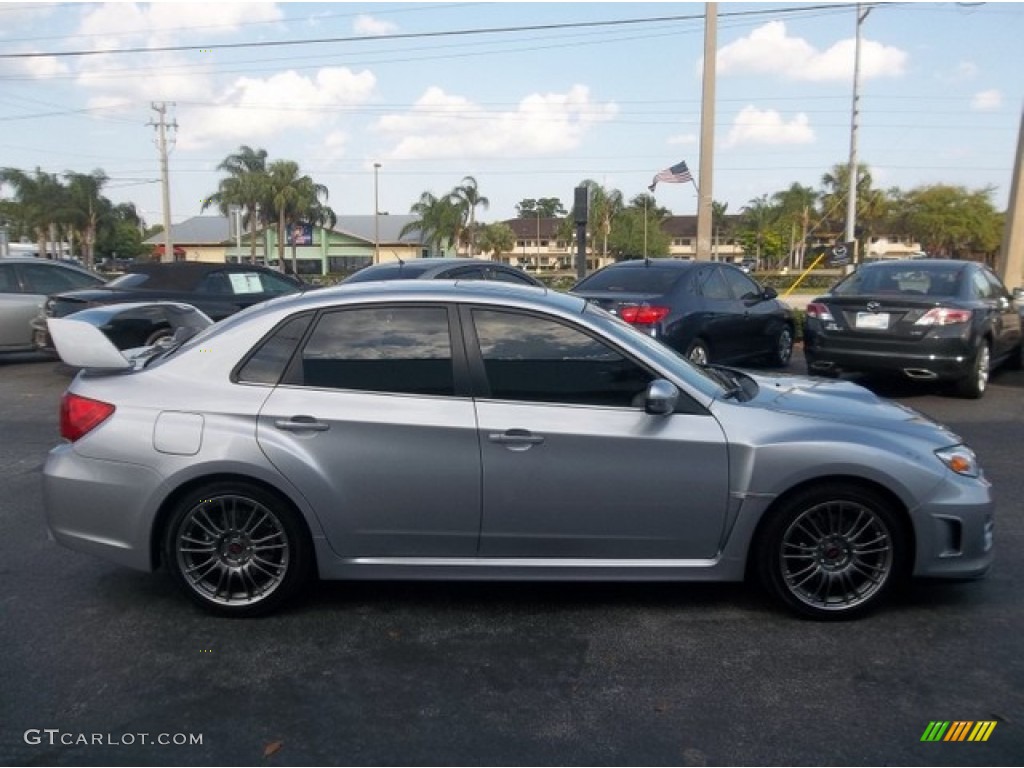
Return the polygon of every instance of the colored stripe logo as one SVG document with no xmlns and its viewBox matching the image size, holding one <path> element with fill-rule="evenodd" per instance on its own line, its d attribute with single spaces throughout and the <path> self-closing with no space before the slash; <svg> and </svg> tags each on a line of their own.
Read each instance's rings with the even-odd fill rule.
<svg viewBox="0 0 1024 768">
<path fill-rule="evenodd" d="M 998 721 L 930 721 L 919 741 L 926 742 L 936 742 L 940 741 L 955 742 L 967 741 L 978 742 L 988 741 Z"/>
</svg>

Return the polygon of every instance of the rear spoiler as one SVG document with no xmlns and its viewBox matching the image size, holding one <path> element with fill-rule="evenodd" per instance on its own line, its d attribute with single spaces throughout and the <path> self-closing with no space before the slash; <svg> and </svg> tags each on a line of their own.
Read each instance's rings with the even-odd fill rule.
<svg viewBox="0 0 1024 768">
<path fill-rule="evenodd" d="M 214 323 L 207 315 L 192 305 L 174 302 L 134 302 L 89 308 L 61 318 L 47 318 L 47 327 L 61 361 L 71 366 L 96 371 L 121 371 L 135 368 L 171 343 L 181 343 Z M 151 346 L 119 350 L 105 332 L 117 323 L 141 319 L 169 326 L 174 337 Z"/>
</svg>

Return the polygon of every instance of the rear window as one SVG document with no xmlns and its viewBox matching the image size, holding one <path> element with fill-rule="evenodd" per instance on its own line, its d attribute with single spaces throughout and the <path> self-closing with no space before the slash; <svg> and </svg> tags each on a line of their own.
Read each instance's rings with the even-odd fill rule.
<svg viewBox="0 0 1024 768">
<path fill-rule="evenodd" d="M 921 269 L 904 265 L 885 265 L 857 270 L 837 285 L 831 292 L 835 295 L 856 295 L 897 294 L 906 296 L 921 295 L 940 297 L 957 296 L 960 292 L 962 269 L 958 267 Z"/>
<path fill-rule="evenodd" d="M 684 274 L 682 270 L 650 267 L 607 268 L 597 272 L 578 283 L 572 290 L 582 292 L 639 293 L 661 294 L 668 293 Z"/>
<path fill-rule="evenodd" d="M 386 280 L 407 279 L 416 279 L 425 272 L 429 265 L 407 265 L 397 264 L 363 269 L 349 277 L 345 282 L 352 283 Z"/>
</svg>

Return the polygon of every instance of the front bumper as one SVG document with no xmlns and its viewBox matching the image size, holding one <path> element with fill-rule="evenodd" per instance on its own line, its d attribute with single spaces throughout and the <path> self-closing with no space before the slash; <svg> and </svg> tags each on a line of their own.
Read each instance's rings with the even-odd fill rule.
<svg viewBox="0 0 1024 768">
<path fill-rule="evenodd" d="M 981 577 L 991 568 L 994 554 L 994 504 L 989 483 L 982 478 L 968 478 L 953 476 L 943 482 L 927 503 L 911 512 L 915 530 L 916 552 L 913 575 L 923 577 L 965 579 Z"/>
</svg>

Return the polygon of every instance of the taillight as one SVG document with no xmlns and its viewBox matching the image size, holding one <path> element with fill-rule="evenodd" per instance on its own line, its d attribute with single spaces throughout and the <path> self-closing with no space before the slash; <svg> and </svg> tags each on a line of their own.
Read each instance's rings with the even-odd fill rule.
<svg viewBox="0 0 1024 768">
<path fill-rule="evenodd" d="M 823 321 L 834 322 L 834 318 L 826 305 L 819 302 L 811 302 L 806 305 L 805 311 L 806 317 L 813 318 Z"/>
<path fill-rule="evenodd" d="M 946 308 L 933 308 L 916 321 L 914 325 L 937 326 L 942 326 L 969 323 L 973 313 L 969 310 Z"/>
<path fill-rule="evenodd" d="M 620 310 L 620 317 L 625 321 L 632 324 L 638 324 L 647 325 L 657 323 L 666 317 L 670 311 L 670 307 L 645 305 L 643 306 L 632 306 L 626 307 Z"/>
<path fill-rule="evenodd" d="M 65 393 L 61 401 L 60 412 L 60 435 L 73 443 L 85 435 L 104 421 L 115 412 L 115 406 L 108 403 L 84 397 L 71 393 Z"/>
</svg>

